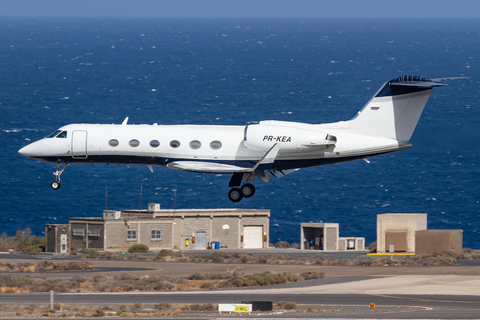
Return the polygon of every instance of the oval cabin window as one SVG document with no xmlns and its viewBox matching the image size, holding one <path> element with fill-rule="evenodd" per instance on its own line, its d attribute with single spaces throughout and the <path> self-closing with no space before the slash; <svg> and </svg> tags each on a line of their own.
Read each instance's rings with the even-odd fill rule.
<svg viewBox="0 0 480 320">
<path fill-rule="evenodd" d="M 159 147 L 160 143 L 158 140 L 154 140 L 150 141 L 150 146 L 154 148 L 155 148 Z"/>
<path fill-rule="evenodd" d="M 191 141 L 189 145 L 191 147 L 189 148 L 195 149 L 199 149 L 201 146 L 201 142 L 197 140 L 192 140 L 194 141 Z"/>
<path fill-rule="evenodd" d="M 119 145 L 119 141 L 115 139 L 111 139 L 109 142 L 109 145 L 113 147 L 115 147 Z"/>
<path fill-rule="evenodd" d="M 180 142 L 176 140 L 174 140 L 170 142 L 170 146 L 173 148 L 178 148 L 180 146 Z"/>
<path fill-rule="evenodd" d="M 222 143 L 219 141 L 213 141 L 210 143 L 210 147 L 215 150 L 217 150 L 221 148 L 222 147 Z"/>
<path fill-rule="evenodd" d="M 138 140 L 134 139 L 133 139 L 129 141 L 129 145 L 132 147 L 138 147 L 140 143 L 139 142 Z"/>
</svg>

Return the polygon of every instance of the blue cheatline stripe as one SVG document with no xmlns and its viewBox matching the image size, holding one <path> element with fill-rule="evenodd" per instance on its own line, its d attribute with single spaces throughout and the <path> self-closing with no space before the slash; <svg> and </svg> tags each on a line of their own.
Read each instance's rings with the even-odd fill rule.
<svg viewBox="0 0 480 320">
<path fill-rule="evenodd" d="M 221 161 L 217 160 L 186 159 L 153 157 L 149 156 L 127 156 L 123 155 L 119 156 L 110 155 L 106 156 L 93 156 L 89 155 L 87 159 L 75 159 L 71 157 L 52 157 L 36 158 L 36 159 L 49 162 L 76 163 L 92 163 L 115 164 L 125 164 L 154 165 L 165 166 L 169 163 L 179 161 L 193 161 L 209 163 L 217 163 L 231 165 L 248 168 L 253 168 L 258 160 L 225 160 Z M 345 157 L 333 158 L 300 159 L 296 160 L 276 160 L 273 164 L 264 164 L 259 166 L 256 171 L 281 170 L 297 169 L 318 166 L 327 165 L 344 162 L 367 158 L 396 151 L 396 150 L 387 151 L 362 155 Z"/>
</svg>

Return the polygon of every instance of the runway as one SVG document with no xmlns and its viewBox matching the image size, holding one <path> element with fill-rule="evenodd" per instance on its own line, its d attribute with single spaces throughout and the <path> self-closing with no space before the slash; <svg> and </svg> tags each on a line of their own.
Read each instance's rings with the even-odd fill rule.
<svg viewBox="0 0 480 320">
<path fill-rule="evenodd" d="M 282 314 L 275 314 L 262 313 L 257 316 L 282 318 L 289 317 L 312 318 L 328 318 L 421 319 L 478 319 L 480 314 L 480 298 L 475 296 L 439 295 L 383 295 L 347 294 L 267 294 L 252 298 L 252 294 L 227 294 L 220 292 L 206 295 L 201 292 L 180 294 L 171 292 L 166 294 L 148 293 L 137 293 L 133 294 L 125 293 L 79 294 L 55 294 L 55 302 L 67 304 L 73 307 L 77 305 L 96 305 L 100 307 L 107 305 L 141 303 L 146 309 L 158 303 L 165 302 L 172 304 L 193 303 L 240 303 L 241 301 L 258 300 L 272 301 L 276 303 L 283 301 L 297 302 L 300 309 L 306 310 L 310 307 L 315 312 L 286 312 Z M 3 303 L 28 304 L 48 304 L 50 293 L 34 293 L 32 294 L 2 294 L 0 298 Z M 222 315 L 211 313 L 208 318 L 218 318 Z M 376 307 L 373 311 L 368 307 L 370 303 L 375 303 Z"/>
<path fill-rule="evenodd" d="M 264 318 L 316 318 L 373 319 L 480 319 L 480 269 L 477 261 L 464 263 L 456 266 L 416 267 L 383 267 L 292 265 L 244 265 L 199 263 L 201 264 L 145 261 L 108 261 L 90 260 L 95 267 L 94 271 L 32 273 L 32 277 L 41 276 L 50 279 L 70 278 L 75 274 L 90 278 L 96 274 L 112 276 L 126 272 L 130 274 L 156 276 L 164 274 L 177 277 L 187 277 L 194 272 L 206 273 L 213 272 L 222 272 L 234 268 L 246 274 L 268 270 L 272 272 L 292 272 L 317 271 L 326 272 L 328 278 L 263 287 L 254 287 L 217 290 L 101 293 L 55 293 L 55 302 L 65 304 L 71 307 L 89 305 L 101 307 L 125 304 L 142 303 L 143 309 L 151 309 L 156 303 L 166 302 L 172 304 L 237 303 L 256 300 L 271 301 L 275 304 L 281 301 L 295 302 L 298 306 L 298 311 L 251 314 L 255 319 Z M 0 302 L 9 305 L 47 305 L 50 300 L 50 293 L 8 294 L 0 294 Z M 227 316 L 216 312 L 194 313 L 194 319 L 220 319 Z M 372 302 L 376 307 L 372 310 L 368 307 Z M 242 319 L 249 318 L 243 314 Z M 17 276 L 21 274 L 8 273 Z M 184 316 L 192 318 L 190 314 Z"/>
</svg>

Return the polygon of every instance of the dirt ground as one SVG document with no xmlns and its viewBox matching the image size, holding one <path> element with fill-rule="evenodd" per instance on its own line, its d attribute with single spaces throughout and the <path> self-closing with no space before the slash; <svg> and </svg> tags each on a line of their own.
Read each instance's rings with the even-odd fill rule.
<svg viewBox="0 0 480 320">
<path fill-rule="evenodd" d="M 310 265 L 286 265 L 264 264 L 243 264 L 209 263 L 170 262 L 158 261 L 124 261 L 86 260 L 94 266 L 96 270 L 90 271 L 48 272 L 35 272 L 30 274 L 40 274 L 48 279 L 66 279 L 72 277 L 73 274 L 85 277 L 93 277 L 94 275 L 101 274 L 107 276 L 113 276 L 126 273 L 136 275 L 160 276 L 163 275 L 173 277 L 187 277 L 195 273 L 204 274 L 230 272 L 234 271 L 243 274 L 250 274 L 268 271 L 278 273 L 288 272 L 299 273 L 311 271 L 324 272 L 329 277 L 360 276 L 426 275 L 480 275 L 480 268 L 477 266 L 426 266 L 404 267 L 382 266 L 332 266 Z M 33 262 L 30 260 L 10 260 L 9 262 L 13 264 L 24 262 Z M 14 275 L 29 274 L 27 273 L 8 273 Z M 63 263 L 69 260 L 62 260 Z"/>
</svg>

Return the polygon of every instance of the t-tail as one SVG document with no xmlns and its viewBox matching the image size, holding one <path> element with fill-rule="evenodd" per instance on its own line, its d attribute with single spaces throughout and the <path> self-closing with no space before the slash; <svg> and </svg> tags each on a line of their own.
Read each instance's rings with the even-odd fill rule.
<svg viewBox="0 0 480 320">
<path fill-rule="evenodd" d="M 408 142 L 412 135 L 429 97 L 433 87 L 446 86 L 445 80 L 467 79 L 463 77 L 428 79 L 416 76 L 401 76 L 396 79 L 386 82 L 374 96 L 352 120 L 348 121 L 350 125 L 352 133 L 375 137 L 395 139 L 404 142 Z"/>
</svg>

